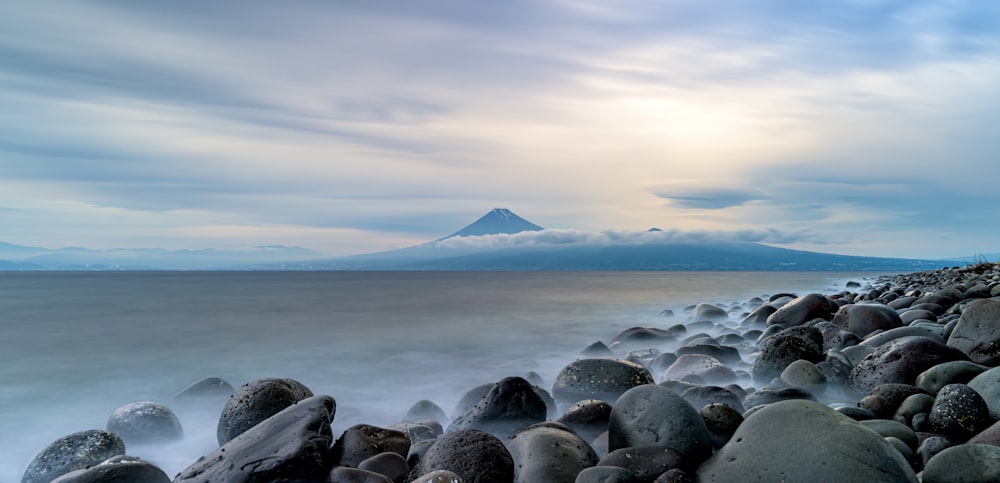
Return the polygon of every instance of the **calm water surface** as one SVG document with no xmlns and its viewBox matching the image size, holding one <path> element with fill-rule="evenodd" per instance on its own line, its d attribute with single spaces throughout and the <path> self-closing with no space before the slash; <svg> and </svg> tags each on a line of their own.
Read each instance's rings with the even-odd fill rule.
<svg viewBox="0 0 1000 483">
<path fill-rule="evenodd" d="M 259 377 L 291 377 L 304 383 L 316 393 L 333 395 L 338 404 L 334 434 L 357 422 L 385 425 L 396 422 L 416 400 L 431 399 L 449 412 L 466 388 L 535 370 L 550 385 L 556 373 L 594 340 L 609 341 L 618 331 L 631 326 L 666 326 L 684 321 L 681 308 L 694 303 L 730 304 L 778 292 L 843 291 L 845 281 L 875 277 L 873 273 L 815 272 L 120 272 L 0 272 L 0 432 L 0 482 L 15 482 L 34 454 L 53 440 L 81 429 L 104 429 L 108 415 L 119 406 L 144 399 L 168 403 L 173 394 L 197 379 L 219 375 L 235 386 Z M 171 447 L 129 448 L 129 453 L 151 460 L 172 476 L 215 447 L 215 407 L 211 416 L 182 418 L 187 438 Z M 657 317 L 661 309 L 677 311 L 676 319 Z"/>
</svg>

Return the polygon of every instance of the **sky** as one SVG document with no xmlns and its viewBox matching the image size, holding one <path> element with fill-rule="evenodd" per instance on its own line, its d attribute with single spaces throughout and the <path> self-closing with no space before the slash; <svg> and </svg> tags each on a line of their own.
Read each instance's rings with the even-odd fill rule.
<svg viewBox="0 0 1000 483">
<path fill-rule="evenodd" d="M 42 247 L 221 249 L 278 244 L 306 247 L 333 257 L 422 244 L 457 230 L 499 206 L 544 227 L 598 235 L 660 229 L 850 255 L 938 258 L 1000 251 L 1000 134 L 1000 3 L 993 0 L 832 0 L 812 3 L 799 0 L 510 0 L 498 3 L 457 0 L 142 1 L 5 2 L 0 13 L 0 241 Z"/>
</svg>

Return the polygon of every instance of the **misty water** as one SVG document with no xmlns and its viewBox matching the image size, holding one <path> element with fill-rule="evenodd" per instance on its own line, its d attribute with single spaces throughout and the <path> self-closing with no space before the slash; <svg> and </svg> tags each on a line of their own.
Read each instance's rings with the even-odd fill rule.
<svg viewBox="0 0 1000 483">
<path fill-rule="evenodd" d="M 508 376 L 537 372 L 549 388 L 558 371 L 595 340 L 608 341 L 622 329 L 634 326 L 667 326 L 686 321 L 682 307 L 696 303 L 730 304 L 778 292 L 843 291 L 845 282 L 876 275 L 836 272 L 261 272 L 1 272 L 0 277 L 0 355 L 0 482 L 16 482 L 35 453 L 57 438 L 85 429 L 103 429 L 113 409 L 132 402 L 150 400 L 169 404 L 174 393 L 202 377 L 219 376 L 237 387 L 254 378 L 287 376 L 337 400 L 334 435 L 359 421 L 383 426 L 397 421 L 416 400 L 430 399 L 449 412 L 466 389 Z M 217 446 L 215 434 L 219 406 L 180 413 L 186 439 L 166 445 L 127 448 L 128 453 L 152 461 L 172 476 Z M 664 308 L 676 311 L 675 319 L 657 316 Z"/>
</svg>

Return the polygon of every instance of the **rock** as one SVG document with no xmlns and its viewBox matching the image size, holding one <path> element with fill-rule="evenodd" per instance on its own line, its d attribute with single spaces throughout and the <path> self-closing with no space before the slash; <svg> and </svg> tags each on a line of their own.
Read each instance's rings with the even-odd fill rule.
<svg viewBox="0 0 1000 483">
<path fill-rule="evenodd" d="M 518 377 L 509 377 L 502 380 L 467 413 L 455 419 L 446 431 L 450 432 L 471 429 L 476 429 L 490 433 L 505 439 L 521 428 L 546 420 L 547 408 L 543 399 L 536 394 L 532 386 L 525 379 Z"/>
<path fill-rule="evenodd" d="M 588 346 L 581 351 L 582 356 L 590 358 L 613 357 L 614 353 L 608 346 L 601 341 L 597 341 Z"/>
<path fill-rule="evenodd" d="M 676 337 L 669 331 L 657 328 L 647 327 L 632 327 L 619 332 L 612 340 L 612 344 L 619 343 L 626 347 L 631 347 L 644 346 L 667 343 L 676 341 Z"/>
<path fill-rule="evenodd" d="M 945 343 L 945 339 L 935 332 L 926 327 L 914 326 L 903 326 L 879 332 L 878 331 L 861 341 L 859 344 L 875 347 L 881 346 L 890 341 L 909 336 L 920 336 L 929 338 L 941 343 Z"/>
<path fill-rule="evenodd" d="M 996 446 L 1000 446 L 1000 422 L 996 422 L 980 432 L 969 440 L 968 443 L 973 444 L 988 444 Z"/>
<path fill-rule="evenodd" d="M 815 319 L 820 319 L 829 320 L 835 305 L 826 297 L 817 293 L 812 293 L 797 298 L 784 305 L 767 318 L 767 325 L 781 325 L 787 327 L 798 326 Z"/>
<path fill-rule="evenodd" d="M 418 423 L 405 423 L 396 423 L 388 426 L 387 429 L 389 429 L 401 432 L 408 438 L 412 445 L 423 441 L 436 439 L 440 434 L 433 428 L 427 425 Z"/>
<path fill-rule="evenodd" d="M 914 467 L 918 469 L 922 469 L 926 467 L 927 462 L 940 452 L 952 446 L 951 442 L 945 438 L 940 436 L 928 436 L 920 444 L 914 456 Z"/>
<path fill-rule="evenodd" d="M 356 467 L 363 461 L 384 452 L 393 452 L 405 458 L 409 451 L 411 442 L 404 432 L 365 424 L 358 424 L 347 428 L 331 449 L 331 455 L 334 464 L 339 466 Z"/>
<path fill-rule="evenodd" d="M 863 421 L 875 419 L 876 415 L 870 410 L 858 407 L 844 406 L 836 409 L 837 412 L 850 418 L 856 421 Z"/>
<path fill-rule="evenodd" d="M 609 451 L 635 446 L 647 446 L 654 445 L 672 448 L 682 456 L 687 464 L 696 465 L 711 455 L 711 441 L 709 431 L 698 412 L 683 398 L 668 389 L 654 385 L 645 385 L 631 389 L 621 396 L 613 408 L 609 423 Z"/>
<path fill-rule="evenodd" d="M 666 353 L 662 353 L 650 362 L 648 366 L 652 374 L 662 374 L 671 365 L 677 360 L 677 355 L 673 353 L 668 352 Z"/>
<path fill-rule="evenodd" d="M 801 399 L 815 401 L 815 397 L 809 392 L 797 387 L 766 387 L 749 394 L 744 400 L 744 406 L 749 410 L 755 407 L 787 400 Z"/>
<path fill-rule="evenodd" d="M 696 305 L 691 315 L 691 321 L 723 321 L 728 320 L 729 316 L 728 312 L 724 309 L 710 304 L 703 304 L 705 303 Z"/>
<path fill-rule="evenodd" d="M 918 320 L 926 320 L 932 322 L 937 322 L 938 319 L 936 314 L 928 310 L 916 309 L 911 309 L 899 314 L 902 322 L 905 325 L 909 324 Z"/>
<path fill-rule="evenodd" d="M 500 440 L 490 434 L 476 430 L 462 430 L 446 434 L 430 447 L 410 474 L 412 480 L 438 470 L 446 470 L 456 473 L 465 483 L 510 483 L 514 481 L 514 465 L 511 455 Z"/>
<path fill-rule="evenodd" d="M 176 415 L 167 407 L 159 403 L 148 401 L 130 403 L 113 411 L 107 422 L 107 431 L 116 434 L 128 445 L 177 441 L 183 438 L 184 433 L 180 422 Z"/>
<path fill-rule="evenodd" d="M 335 467 L 330 471 L 328 483 L 393 483 L 393 480 L 386 476 L 373 471 L 356 468 L 344 467 Z"/>
<path fill-rule="evenodd" d="M 452 419 L 455 419 L 466 414 L 490 392 L 495 387 L 496 383 L 486 383 L 467 390 L 456 404 L 451 413 Z"/>
<path fill-rule="evenodd" d="M 968 355 L 970 360 L 977 363 L 992 367 L 1000 365 L 1000 301 L 989 299 L 979 299 L 969 303 L 962 312 L 961 316 L 948 338 L 947 345 L 957 349 Z"/>
<path fill-rule="evenodd" d="M 767 304 L 759 306 L 755 309 L 745 318 L 740 323 L 740 327 L 749 327 L 762 328 L 766 327 L 768 317 L 778 310 L 773 305 Z"/>
<path fill-rule="evenodd" d="M 536 425 L 519 432 L 507 440 L 506 445 L 514 462 L 515 474 L 515 481 L 525 483 L 542 482 L 561 483 L 559 482 L 573 483 L 580 472 L 584 469 L 596 465 L 598 458 L 593 448 L 579 436 L 568 430 Z"/>
<path fill-rule="evenodd" d="M 729 406 L 739 413 L 744 412 L 744 407 L 741 397 L 730 389 L 716 386 L 696 386 L 684 390 L 681 395 L 693 408 L 698 409 L 710 404 L 724 404 Z"/>
<path fill-rule="evenodd" d="M 299 382 L 292 379 L 282 378 L 266 378 L 252 381 L 242 386 L 227 402 L 220 415 L 217 430 L 217 438 L 220 446 L 226 443 L 257 424 L 297 402 L 313 396 L 312 392 L 305 386 Z"/>
<path fill-rule="evenodd" d="M 793 362 L 800 359 L 815 363 L 823 360 L 823 340 L 821 332 L 814 327 L 798 326 L 783 330 L 764 340 L 759 354 L 754 363 L 752 372 L 754 382 L 758 384 L 766 384 L 778 377 L 787 366 Z"/>
<path fill-rule="evenodd" d="M 954 383 L 959 383 L 963 384 L 967 383 L 980 374 L 989 369 L 988 367 L 968 361 L 953 361 L 936 365 L 919 374 L 916 380 L 916 385 L 933 395 L 946 385 Z"/>
<path fill-rule="evenodd" d="M 442 408 L 433 402 L 428 400 L 420 400 L 413 404 L 408 410 L 402 421 L 405 422 L 417 422 L 425 420 L 432 420 L 443 424 L 449 422 L 449 418 Z"/>
<path fill-rule="evenodd" d="M 702 354 L 687 354 L 679 356 L 675 362 L 663 374 L 662 380 L 684 380 L 689 376 L 696 376 L 708 384 L 726 384 L 735 382 L 737 376 L 730 368 L 714 357 Z"/>
<path fill-rule="evenodd" d="M 653 483 L 694 483 L 695 480 L 686 472 L 680 469 L 675 468 L 667 471 L 654 480 Z"/>
<path fill-rule="evenodd" d="M 903 326 L 903 322 L 896 311 L 882 304 L 867 303 L 847 305 L 840 308 L 833 317 L 832 322 L 839 327 L 853 333 L 863 339 L 876 330 L 888 330 Z"/>
<path fill-rule="evenodd" d="M 992 419 L 1000 419 L 1000 367 L 994 367 L 974 377 L 967 385 L 981 395 L 987 403 Z"/>
<path fill-rule="evenodd" d="M 822 389 L 826 382 L 826 378 L 814 363 L 805 360 L 799 359 L 788 365 L 780 374 L 780 380 L 788 385 L 798 387 L 810 392 Z"/>
<path fill-rule="evenodd" d="M 917 482 L 916 476 L 901 455 L 878 434 L 863 427 L 858 423 L 819 403 L 802 400 L 794 400 L 775 403 L 761 408 L 746 419 L 727 444 L 697 469 L 697 482 L 723 482 L 746 481 L 750 475 L 760 481 L 844 481 Z"/>
<path fill-rule="evenodd" d="M 638 482 L 652 482 L 660 475 L 668 470 L 681 468 L 684 464 L 683 457 L 676 451 L 670 448 L 658 445 L 651 445 L 622 448 L 611 452 L 602 458 L 596 465 L 601 466 L 608 466 L 625 468 L 634 474 Z"/>
<path fill-rule="evenodd" d="M 742 360 L 738 349 L 729 346 L 708 344 L 697 344 L 682 346 L 675 351 L 675 355 L 680 356 L 688 354 L 703 354 L 714 358 L 725 364 L 735 364 Z"/>
<path fill-rule="evenodd" d="M 72 471 L 97 465 L 112 457 L 125 455 L 125 446 L 122 440 L 115 434 L 99 430 L 87 430 L 68 435 L 56 440 L 44 448 L 31 460 L 22 478 L 21 483 L 47 483 L 59 476 L 63 475 Z"/>
<path fill-rule="evenodd" d="M 883 419 L 875 419 L 871 420 L 858 422 L 863 426 L 874 431 L 884 437 L 892 437 L 898 439 L 908 447 L 911 452 L 917 448 L 918 444 L 918 438 L 913 429 L 899 422 Z"/>
<path fill-rule="evenodd" d="M 410 469 L 405 457 L 393 451 L 386 451 L 370 457 L 358 464 L 358 469 L 370 471 L 386 477 L 393 482 L 400 482 L 404 480 Z"/>
<path fill-rule="evenodd" d="M 314 396 L 295 403 L 237 436 L 215 451 L 203 457 L 176 476 L 172 483 L 191 483 L 211 481 L 244 481 L 248 482 L 325 480 L 331 466 L 329 449 L 333 439 L 330 426 L 336 407 L 335 401 L 330 396 Z"/>
<path fill-rule="evenodd" d="M 582 470 L 576 479 L 574 483 L 641 483 L 641 480 L 638 479 L 633 472 L 624 468 L 611 466 L 595 466 Z"/>
<path fill-rule="evenodd" d="M 993 422 L 986 402 L 975 390 L 963 384 L 949 384 L 942 388 L 937 394 L 928 417 L 928 422 L 932 430 L 937 433 L 949 438 L 952 442 L 963 442 L 990 426 Z"/>
<path fill-rule="evenodd" d="M 743 415 L 731 406 L 726 404 L 714 403 L 703 406 L 700 411 L 700 415 L 705 423 L 709 431 L 713 447 L 717 449 L 722 447 L 732 436 L 744 420 Z"/>
<path fill-rule="evenodd" d="M 886 383 L 874 387 L 866 397 L 862 399 L 858 406 L 872 411 L 879 419 L 890 419 L 897 410 L 903 401 L 909 397 L 916 394 L 923 394 L 924 390 L 914 385 L 891 383 Z"/>
<path fill-rule="evenodd" d="M 594 399 L 577 402 L 570 406 L 558 421 L 566 425 L 586 441 L 591 441 L 600 434 L 608 430 L 608 424 L 612 406 L 606 402 Z"/>
<path fill-rule="evenodd" d="M 170 479 L 163 470 L 148 462 L 136 457 L 123 455 L 110 458 L 95 466 L 72 471 L 52 480 L 53 483 L 133 483 L 137 482 L 148 483 L 170 483 Z"/>
<path fill-rule="evenodd" d="M 964 444 L 944 449 L 931 458 L 926 464 L 922 476 L 922 483 L 950 483 L 1000 481 L 1000 447 L 990 445 L 972 444 Z"/>
<path fill-rule="evenodd" d="M 913 418 L 919 414 L 928 415 L 931 409 L 934 401 L 934 396 L 926 394 L 915 394 L 904 399 L 897 409 L 893 417 L 894 420 L 900 421 L 906 424 L 912 424 Z"/>
<path fill-rule="evenodd" d="M 170 407 L 180 414 L 182 413 L 197 412 L 217 415 L 231 396 L 236 392 L 232 385 L 220 377 L 206 377 L 187 386 L 174 395 L 170 402 Z"/>
<path fill-rule="evenodd" d="M 613 405 L 620 395 L 631 388 L 646 384 L 653 384 L 654 380 L 648 370 L 641 365 L 620 360 L 604 359 L 583 359 L 572 362 L 562 369 L 555 379 L 552 394 L 558 405 L 567 406 L 581 400 L 590 399 L 597 399 L 605 401 Z"/>
<path fill-rule="evenodd" d="M 445 470 L 437 470 L 429 473 L 416 479 L 411 481 L 411 483 L 464 483 L 464 480 L 457 474 L 453 472 Z"/>
<path fill-rule="evenodd" d="M 867 392 L 879 384 L 890 383 L 914 384 L 917 376 L 924 371 L 941 363 L 968 359 L 962 352 L 925 337 L 903 337 L 880 346 L 863 359 L 853 368 L 848 380 L 849 386 L 856 391 Z"/>
<path fill-rule="evenodd" d="M 829 350 L 841 350 L 858 344 L 862 340 L 857 335 L 841 328 L 829 321 L 823 321 L 814 325 L 821 332 L 823 339 L 823 347 L 824 351 Z"/>
</svg>

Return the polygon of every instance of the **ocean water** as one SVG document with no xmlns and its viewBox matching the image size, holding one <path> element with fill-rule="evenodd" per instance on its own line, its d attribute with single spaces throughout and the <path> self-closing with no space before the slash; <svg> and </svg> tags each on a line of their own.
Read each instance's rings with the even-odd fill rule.
<svg viewBox="0 0 1000 483">
<path fill-rule="evenodd" d="M 596 340 L 608 341 L 622 329 L 635 326 L 667 326 L 686 321 L 683 306 L 710 302 L 727 307 L 753 297 L 782 292 L 834 292 L 844 289 L 846 281 L 875 277 L 873 273 L 817 272 L 138 272 L 0 272 L 0 482 L 16 482 L 35 453 L 57 438 L 85 429 L 103 429 L 113 409 L 132 402 L 150 400 L 169 404 L 174 393 L 202 377 L 220 376 L 236 387 L 260 377 L 289 377 L 337 400 L 334 434 L 359 421 L 383 426 L 397 421 L 416 400 L 431 399 L 449 413 L 465 390 L 509 376 L 538 372 L 549 388 L 558 371 Z M 186 439 L 169 445 L 128 448 L 128 453 L 154 462 L 172 476 L 215 447 L 216 420 L 219 407 L 181 416 Z M 675 318 L 659 317 L 663 309 L 675 310 Z"/>
</svg>

